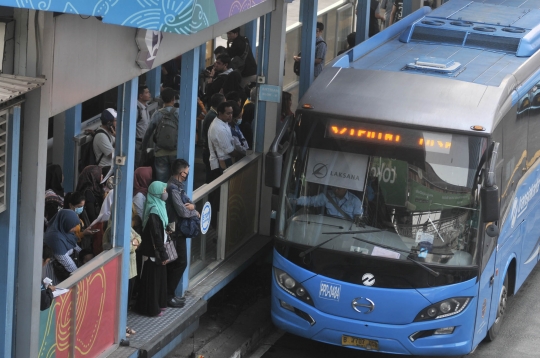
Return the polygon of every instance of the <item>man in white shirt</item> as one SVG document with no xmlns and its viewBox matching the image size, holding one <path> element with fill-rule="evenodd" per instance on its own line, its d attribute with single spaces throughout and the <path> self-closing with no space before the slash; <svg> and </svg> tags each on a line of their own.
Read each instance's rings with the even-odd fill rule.
<svg viewBox="0 0 540 358">
<path fill-rule="evenodd" d="M 212 172 L 212 180 L 216 178 L 222 174 L 224 170 L 233 164 L 232 159 L 233 158 L 241 156 L 241 153 L 236 150 L 235 149 L 229 123 L 232 119 L 233 109 L 230 103 L 224 102 L 217 107 L 217 117 L 215 118 L 210 126 L 208 133 L 208 142 L 210 154 L 210 165 Z"/>
<path fill-rule="evenodd" d="M 141 146 L 146 132 L 149 125 L 150 120 L 147 107 L 147 103 L 152 99 L 151 94 L 147 86 L 139 86 L 138 89 L 137 112 L 136 133 L 135 158 L 135 168 L 143 165 L 140 163 L 141 153 Z"/>
<path fill-rule="evenodd" d="M 97 130 L 93 140 L 93 149 L 97 164 L 102 167 L 108 166 L 112 166 L 112 159 L 114 154 L 115 136 L 116 132 L 115 132 L 117 113 L 113 108 L 108 108 L 101 113 L 101 120 L 102 124 L 98 130 Z"/>
</svg>

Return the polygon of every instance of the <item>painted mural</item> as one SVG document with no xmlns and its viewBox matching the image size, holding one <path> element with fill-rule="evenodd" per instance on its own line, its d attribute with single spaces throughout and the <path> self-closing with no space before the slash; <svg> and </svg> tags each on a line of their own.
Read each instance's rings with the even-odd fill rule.
<svg viewBox="0 0 540 358">
<path fill-rule="evenodd" d="M 215 24 L 259 4 L 271 0 L 0 0 L 0 5 L 46 11 L 50 11 L 89 16 L 101 17 L 103 22 L 111 24 L 148 29 L 180 34 L 191 34 Z"/>
<path fill-rule="evenodd" d="M 40 337 L 39 358 L 55 358 L 78 356 L 95 357 L 114 344 L 115 330 L 115 323 L 117 299 L 117 285 L 120 255 L 78 283 L 76 290 L 72 288 L 69 293 L 57 297 L 49 309 L 41 312 L 40 321 Z"/>
</svg>

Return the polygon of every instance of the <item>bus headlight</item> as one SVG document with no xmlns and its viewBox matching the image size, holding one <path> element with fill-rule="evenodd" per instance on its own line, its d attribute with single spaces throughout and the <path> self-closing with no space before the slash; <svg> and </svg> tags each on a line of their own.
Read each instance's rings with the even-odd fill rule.
<svg viewBox="0 0 540 358">
<path fill-rule="evenodd" d="M 467 306 L 471 299 L 470 297 L 455 297 L 436 303 L 425 308 L 417 315 L 414 321 L 416 322 L 420 321 L 431 320 L 439 319 L 449 317 L 458 314 L 464 310 Z"/>
<path fill-rule="evenodd" d="M 314 306 L 313 301 L 305 288 L 287 273 L 285 271 L 275 268 L 274 269 L 274 273 L 276 281 L 281 288 L 285 291 L 291 295 L 308 304 Z"/>
</svg>

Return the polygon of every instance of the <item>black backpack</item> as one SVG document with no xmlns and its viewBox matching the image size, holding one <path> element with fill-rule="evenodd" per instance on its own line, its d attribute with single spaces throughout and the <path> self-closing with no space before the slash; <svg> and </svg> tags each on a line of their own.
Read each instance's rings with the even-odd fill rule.
<svg viewBox="0 0 540 358">
<path fill-rule="evenodd" d="M 300 61 L 294 61 L 293 66 L 293 72 L 298 76 L 300 76 Z M 325 43 L 327 42 L 321 40 L 316 42 L 315 47 L 316 47 L 321 43 Z M 299 52 L 297 56 L 301 56 L 301 52 Z"/>
<path fill-rule="evenodd" d="M 162 117 L 158 123 L 153 135 L 154 143 L 160 148 L 168 150 L 174 150 L 177 148 L 178 132 L 178 120 L 174 114 L 175 108 L 169 111 L 169 110 L 165 108 L 158 111 L 162 114 Z"/>
<path fill-rule="evenodd" d="M 80 154 L 78 162 L 78 169 L 79 175 L 85 167 L 91 165 L 98 165 L 101 160 L 103 156 L 103 153 L 97 161 L 95 155 L 93 148 L 93 142 L 95 137 L 98 133 L 102 133 L 106 134 L 109 139 L 109 137 L 105 130 L 99 128 L 92 134 L 90 134 L 92 138 L 81 146 L 80 150 Z"/>
</svg>

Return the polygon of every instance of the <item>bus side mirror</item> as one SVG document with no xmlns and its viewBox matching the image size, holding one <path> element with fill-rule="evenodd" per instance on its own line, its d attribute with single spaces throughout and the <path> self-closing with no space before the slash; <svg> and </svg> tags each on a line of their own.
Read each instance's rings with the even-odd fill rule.
<svg viewBox="0 0 540 358">
<path fill-rule="evenodd" d="M 295 120 L 294 116 L 287 116 L 279 134 L 275 138 L 265 156 L 265 185 L 269 187 L 280 188 L 281 182 L 281 177 L 283 161 L 283 157 L 289 147 L 290 143 L 289 141 L 280 145 L 281 141 Z"/>
<path fill-rule="evenodd" d="M 483 222 L 493 222 L 499 220 L 499 188 L 495 185 L 490 187 L 481 187 L 480 194 L 482 206 L 482 218 Z"/>
</svg>

